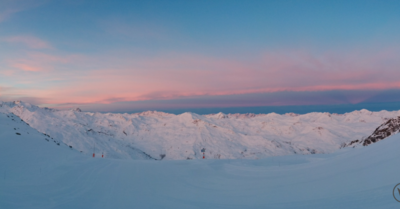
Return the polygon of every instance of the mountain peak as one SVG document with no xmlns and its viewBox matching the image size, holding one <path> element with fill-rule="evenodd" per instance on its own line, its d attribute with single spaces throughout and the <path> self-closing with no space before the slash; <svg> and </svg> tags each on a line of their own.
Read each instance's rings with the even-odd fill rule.
<svg viewBox="0 0 400 209">
<path fill-rule="evenodd" d="M 79 108 L 74 108 L 76 109 L 72 109 L 72 111 L 78 112 L 82 112 L 83 111 Z"/>
</svg>

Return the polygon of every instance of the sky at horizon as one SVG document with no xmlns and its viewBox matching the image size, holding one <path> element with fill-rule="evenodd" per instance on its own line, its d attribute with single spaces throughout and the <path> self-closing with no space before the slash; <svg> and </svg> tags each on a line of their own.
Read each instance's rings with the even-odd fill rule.
<svg viewBox="0 0 400 209">
<path fill-rule="evenodd" d="M 76 107 L 84 109 L 119 112 L 126 111 L 130 112 L 148 109 L 232 108 L 243 107 L 310 105 L 350 105 L 372 103 L 391 103 L 400 101 L 400 1 L 393 0 L 381 1 L 370 0 L 336 1 L 287 0 L 283 1 L 234 1 L 222 0 L 214 1 L 154 0 L 140 1 L 70 0 L 66 1 L 54 0 L 0 0 L 0 101 L 22 100 L 38 105 L 62 109 Z"/>
<path fill-rule="evenodd" d="M 373 112 L 388 111 L 400 111 L 400 102 L 370 103 L 346 104 L 324 105 L 301 105 L 259 106 L 249 106 L 227 107 L 214 107 L 192 108 L 188 107 L 184 108 L 167 108 L 169 107 L 161 108 L 137 108 L 133 109 L 125 107 L 124 102 L 115 104 L 112 109 L 106 104 L 100 104 L 83 108 L 81 111 L 88 112 L 131 114 L 150 111 L 163 112 L 177 115 L 189 112 L 201 115 L 216 114 L 220 113 L 227 114 L 267 114 L 271 113 L 282 114 L 292 113 L 299 114 L 304 114 L 316 112 L 322 113 L 340 114 L 351 113 L 349 112 L 365 110 Z"/>
</svg>

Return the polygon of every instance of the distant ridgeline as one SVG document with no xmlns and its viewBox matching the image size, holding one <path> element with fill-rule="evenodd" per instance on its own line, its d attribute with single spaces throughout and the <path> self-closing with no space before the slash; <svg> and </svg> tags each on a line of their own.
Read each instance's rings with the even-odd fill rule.
<svg viewBox="0 0 400 209">
<path fill-rule="evenodd" d="M 52 141 L 70 146 L 83 154 L 101 156 L 118 159 L 180 160 L 191 159 L 208 159 L 258 159 L 273 156 L 301 154 L 299 155 L 330 153 L 345 147 L 365 146 L 383 139 L 399 132 L 399 121 L 400 111 L 388 111 L 372 112 L 364 109 L 343 114 L 333 114 L 325 112 L 315 112 L 301 115 L 292 113 L 280 114 L 273 113 L 265 114 L 223 114 L 223 113 L 203 115 L 188 112 L 177 115 L 168 113 L 152 111 L 129 114 L 98 113 L 84 112 L 77 108 L 70 110 L 58 110 L 47 108 L 43 108 L 23 102 L 2 102 L 0 106 L 0 112 L 7 114 L 14 114 Z"/>
</svg>

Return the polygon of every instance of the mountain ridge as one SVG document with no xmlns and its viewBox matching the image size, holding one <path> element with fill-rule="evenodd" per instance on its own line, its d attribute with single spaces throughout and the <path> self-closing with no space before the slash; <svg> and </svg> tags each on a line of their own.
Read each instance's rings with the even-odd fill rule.
<svg viewBox="0 0 400 209">
<path fill-rule="evenodd" d="M 77 109 L 69 110 L 57 110 L 49 108 L 43 108 L 23 102 L 1 102 L 0 107 L 0 112 L 7 112 L 15 114 L 35 129 L 88 155 L 92 155 L 94 147 L 97 154 L 104 153 L 108 158 L 131 159 L 167 159 L 171 160 L 182 159 L 198 159 L 202 158 L 201 148 L 206 148 L 206 158 L 227 159 L 256 159 L 281 155 L 331 153 L 356 140 L 361 140 L 371 135 L 377 127 L 391 118 L 400 116 L 400 111 L 390 111 L 371 112 L 365 109 L 343 114 L 319 113 L 298 114 L 290 113 L 280 115 L 275 113 L 265 114 L 226 114 L 222 113 L 205 115 L 200 115 L 188 112 L 178 115 L 154 111 L 148 111 L 140 113 L 126 114 L 84 112 Z"/>
</svg>

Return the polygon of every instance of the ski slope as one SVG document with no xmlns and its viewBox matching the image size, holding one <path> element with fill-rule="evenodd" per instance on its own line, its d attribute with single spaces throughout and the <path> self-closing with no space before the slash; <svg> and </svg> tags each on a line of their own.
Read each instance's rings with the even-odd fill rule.
<svg viewBox="0 0 400 209">
<path fill-rule="evenodd" d="M 16 115 L 0 113 L 0 208 L 42 208 L 97 208 L 168 208 L 174 209 L 181 208 L 299 208 L 398 208 L 400 204 L 393 199 L 392 189 L 399 182 L 400 135 L 395 135 L 367 147 L 345 148 L 331 154 L 299 155 L 273 157 L 257 160 L 247 160 L 243 159 L 225 160 L 218 159 L 163 161 L 93 158 L 63 144 L 59 145 L 23 122 Z"/>
<path fill-rule="evenodd" d="M 206 148 L 206 159 L 259 159 L 274 156 L 306 154 L 331 153 L 341 148 L 345 144 L 355 140 L 361 140 L 371 135 L 376 128 L 389 119 L 400 116 L 400 111 L 387 112 L 389 111 L 372 112 L 364 110 L 344 114 L 312 113 L 302 115 L 292 114 L 281 115 L 273 113 L 269 114 L 228 114 L 200 115 L 192 113 L 185 113 L 178 115 L 152 111 L 133 114 L 122 114 L 82 112 L 78 109 L 74 110 L 57 110 L 39 107 L 23 102 L 2 102 L 0 106 L 0 112 L 15 114 L 39 132 L 47 134 L 51 139 L 72 147 L 77 150 L 89 156 L 94 152 L 98 155 L 105 154 L 107 158 L 122 159 L 151 159 L 162 160 L 202 159 L 201 149 Z"/>
</svg>

